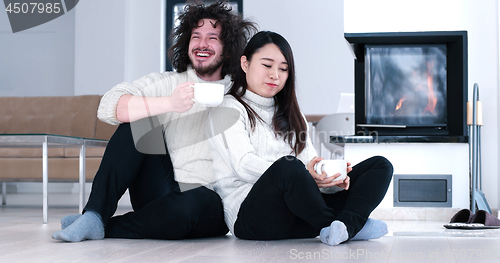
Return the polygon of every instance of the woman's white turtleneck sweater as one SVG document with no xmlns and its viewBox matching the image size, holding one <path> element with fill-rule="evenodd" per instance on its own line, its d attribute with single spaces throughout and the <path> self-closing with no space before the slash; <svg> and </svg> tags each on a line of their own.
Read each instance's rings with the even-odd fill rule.
<svg viewBox="0 0 500 263">
<path fill-rule="evenodd" d="M 221 197 L 224 205 L 225 219 L 230 230 L 234 235 L 234 226 L 240 206 L 248 194 L 253 185 L 268 168 L 278 159 L 287 155 L 294 155 L 289 144 L 283 140 L 282 136 L 276 137 L 272 125 L 272 121 L 274 113 L 274 99 L 262 97 L 248 90 L 242 99 L 262 118 L 264 123 L 256 119 L 255 131 L 252 131 L 247 113 L 243 105 L 230 95 L 226 95 L 218 110 L 212 110 L 210 114 L 211 124 L 227 121 L 229 116 L 228 111 L 220 110 L 222 107 L 236 110 L 239 114 L 236 123 L 222 133 L 209 139 L 209 144 L 213 159 L 213 164 L 216 180 L 213 188 Z M 306 147 L 297 157 L 306 165 L 316 154 L 315 150 L 308 135 L 307 138 Z M 207 131 L 211 133 L 210 126 Z"/>
</svg>

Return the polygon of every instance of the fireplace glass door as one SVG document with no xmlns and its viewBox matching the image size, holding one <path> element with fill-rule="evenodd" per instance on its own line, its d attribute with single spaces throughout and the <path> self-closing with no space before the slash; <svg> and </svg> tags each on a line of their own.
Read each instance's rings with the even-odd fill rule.
<svg viewBox="0 0 500 263">
<path fill-rule="evenodd" d="M 408 127 L 446 127 L 447 123 L 447 72 L 446 45 L 436 44 L 424 44 L 420 45 L 365 45 L 365 108 L 366 124 L 375 126 L 388 127 L 401 125 Z"/>
</svg>

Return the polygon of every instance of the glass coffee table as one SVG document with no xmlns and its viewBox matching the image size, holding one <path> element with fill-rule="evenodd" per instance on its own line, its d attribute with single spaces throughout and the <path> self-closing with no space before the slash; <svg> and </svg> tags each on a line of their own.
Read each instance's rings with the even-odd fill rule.
<svg viewBox="0 0 500 263">
<path fill-rule="evenodd" d="M 85 198 L 85 172 L 86 150 L 87 147 L 106 147 L 108 140 L 92 139 L 77 137 L 48 134 L 0 134 L 0 148 L 42 148 L 42 188 L 43 196 L 42 200 L 43 212 L 43 222 L 44 224 L 48 223 L 48 147 L 61 148 L 80 148 L 79 159 L 79 211 L 81 212 L 83 209 Z M 2 192 L 5 201 L 5 188 Z"/>
</svg>

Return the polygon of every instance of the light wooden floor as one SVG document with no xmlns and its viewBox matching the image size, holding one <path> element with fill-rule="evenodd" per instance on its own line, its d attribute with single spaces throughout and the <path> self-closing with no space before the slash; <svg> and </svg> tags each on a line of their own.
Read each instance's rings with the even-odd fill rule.
<svg viewBox="0 0 500 263">
<path fill-rule="evenodd" d="M 41 200 L 41 195 L 17 195 L 9 195 L 8 204 L 0 207 L 0 262 L 232 262 L 331 262 L 337 260 L 360 262 L 500 262 L 500 230 L 446 230 L 441 226 L 447 222 L 433 221 L 387 221 L 391 233 L 381 239 L 369 241 L 352 241 L 333 247 L 322 244 L 317 238 L 311 239 L 273 241 L 252 241 L 240 240 L 230 236 L 218 238 L 175 241 L 108 239 L 96 241 L 86 241 L 78 243 L 65 243 L 51 239 L 50 234 L 60 229 L 59 219 L 65 215 L 77 213 L 77 207 L 60 204 L 51 205 L 49 209 L 49 223 L 45 225 L 41 223 L 42 219 L 41 205 L 29 205 L 34 200 Z M 58 200 L 62 202 L 77 200 L 75 195 L 50 195 L 49 203 L 54 204 Z M 117 213 L 125 213 L 129 208 L 122 206 Z"/>
</svg>

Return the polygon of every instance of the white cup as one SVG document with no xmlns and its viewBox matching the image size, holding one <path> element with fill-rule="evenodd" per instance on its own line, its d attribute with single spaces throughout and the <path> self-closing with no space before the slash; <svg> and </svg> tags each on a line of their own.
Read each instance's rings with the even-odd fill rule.
<svg viewBox="0 0 500 263">
<path fill-rule="evenodd" d="M 215 107 L 219 105 L 222 101 L 224 96 L 224 84 L 208 83 L 195 83 L 193 87 L 194 89 L 194 99 L 196 103 L 202 104 L 208 107 Z"/>
<path fill-rule="evenodd" d="M 329 177 L 334 175 L 340 172 L 340 176 L 335 179 L 334 181 L 343 180 L 346 178 L 347 174 L 347 162 L 344 160 L 337 159 L 335 160 L 323 160 L 315 164 L 314 169 L 318 174 L 322 174 L 324 170 L 325 173 L 326 171 L 327 177 Z"/>
</svg>

